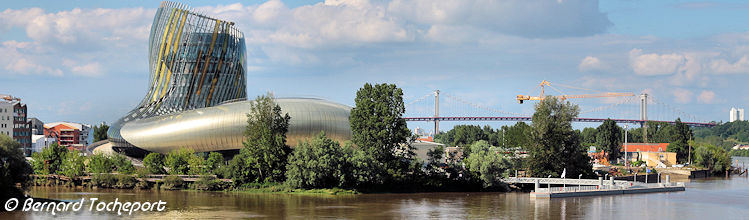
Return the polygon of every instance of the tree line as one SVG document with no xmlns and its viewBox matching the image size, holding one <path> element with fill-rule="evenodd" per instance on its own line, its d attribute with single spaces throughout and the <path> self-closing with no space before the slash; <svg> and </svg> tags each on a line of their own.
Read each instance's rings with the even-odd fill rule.
<svg viewBox="0 0 749 220">
<path fill-rule="evenodd" d="M 462 146 L 462 156 L 446 155 L 444 149 L 439 148 L 428 151 L 428 161 L 417 160 L 410 144 L 414 139 L 402 116 L 405 111 L 401 89 L 392 84 L 366 84 L 356 93 L 355 106 L 351 111 L 349 120 L 353 135 L 351 140 L 340 144 L 322 133 L 291 148 L 285 142 L 291 117 L 283 113 L 270 94 L 258 96 L 250 107 L 243 146 L 236 155 L 226 161 L 221 153 L 197 153 L 185 148 L 165 154 L 150 153 L 143 160 L 144 168 L 135 168 L 130 161 L 119 155 L 94 155 L 87 158 L 55 144 L 34 155 L 28 170 L 37 174 L 56 174 L 68 176 L 109 173 L 142 176 L 149 174 L 190 175 L 212 176 L 201 180 L 196 188 L 213 190 L 227 188 L 216 177 L 233 179 L 232 189 L 248 189 L 272 186 L 281 186 L 295 189 L 343 188 L 364 191 L 467 190 L 508 189 L 500 180 L 522 169 L 530 176 L 559 176 L 565 169 L 567 176 L 593 177 L 591 163 L 586 151 L 588 146 L 597 146 L 613 159 L 620 157 L 620 147 L 624 136 L 623 129 L 610 119 L 596 128 L 572 129 L 572 119 L 578 116 L 580 110 L 576 105 L 549 96 L 534 106 L 535 111 L 530 124 L 522 122 L 496 129 L 486 126 L 460 125 L 435 137 L 436 141 L 452 146 Z M 731 164 L 725 149 L 706 142 L 690 142 L 694 133 L 677 118 L 675 125 L 648 121 L 647 139 L 652 142 L 670 142 L 668 151 L 676 152 L 679 161 L 688 161 L 690 146 L 695 163 L 715 171 L 724 170 Z M 23 176 L 20 168 L 8 169 L 14 163 L 4 162 L 2 175 Z M 627 133 L 630 143 L 644 140 L 640 128 L 636 128 Z M 171 188 L 185 187 L 177 176 L 165 179 L 165 184 Z M 6 153 L 10 155 L 15 148 L 11 141 L 2 142 Z M 112 181 L 112 176 L 101 175 L 97 183 Z M 105 129 L 97 127 L 99 138 L 105 138 Z M 22 178 L 9 178 L 9 182 L 19 183 L 26 181 Z M 527 151 L 528 158 L 519 157 L 517 151 Z"/>
</svg>

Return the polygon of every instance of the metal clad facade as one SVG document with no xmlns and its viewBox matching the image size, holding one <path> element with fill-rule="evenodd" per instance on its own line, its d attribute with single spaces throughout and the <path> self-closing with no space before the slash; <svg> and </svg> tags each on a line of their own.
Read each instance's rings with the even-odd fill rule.
<svg viewBox="0 0 749 220">
<path fill-rule="evenodd" d="M 245 65 L 244 56 L 245 50 L 243 34 L 230 22 L 223 21 L 193 12 L 187 7 L 172 2 L 163 2 L 155 15 L 149 38 L 149 91 L 137 107 L 132 110 L 124 117 L 114 123 L 108 133 L 115 145 L 125 147 L 129 145 L 120 135 L 119 129 L 127 122 L 194 109 L 209 107 L 228 102 L 246 100 Z"/>
<path fill-rule="evenodd" d="M 245 71 L 246 67 L 244 38 L 242 32 L 235 28 L 233 22 L 218 20 L 192 11 L 187 7 L 165 1 L 156 12 L 149 38 L 149 90 L 138 106 L 110 126 L 108 134 L 114 150 L 122 152 L 137 152 L 148 151 L 166 153 L 179 148 L 190 148 L 198 152 L 238 149 L 242 147 L 251 101 L 247 101 Z M 332 139 L 342 142 L 351 138 L 351 130 L 348 120 L 350 107 L 318 99 L 276 99 L 284 112 L 291 116 L 287 144 L 293 146 L 324 131 Z"/>
</svg>

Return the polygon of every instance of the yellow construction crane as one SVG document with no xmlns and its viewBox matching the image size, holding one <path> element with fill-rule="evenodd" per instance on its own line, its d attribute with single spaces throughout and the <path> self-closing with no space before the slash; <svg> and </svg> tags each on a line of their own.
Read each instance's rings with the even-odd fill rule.
<svg viewBox="0 0 749 220">
<path fill-rule="evenodd" d="M 21 99 L 17 97 L 14 97 L 10 95 L 0 94 L 0 99 L 3 99 L 7 101 L 21 101 Z"/>
<path fill-rule="evenodd" d="M 632 93 L 619 93 L 605 92 L 607 93 L 591 94 L 569 95 L 560 95 L 556 97 L 562 100 L 570 99 L 575 98 L 593 98 L 610 97 L 633 96 L 635 95 Z M 517 95 L 516 99 L 521 105 L 524 101 L 531 100 L 543 100 L 545 97 L 544 92 L 545 94 L 545 87 L 548 86 L 556 90 L 561 93 L 562 92 L 555 88 L 551 86 L 551 82 L 544 80 L 538 85 L 541 87 L 541 92 L 539 96 Z"/>
</svg>

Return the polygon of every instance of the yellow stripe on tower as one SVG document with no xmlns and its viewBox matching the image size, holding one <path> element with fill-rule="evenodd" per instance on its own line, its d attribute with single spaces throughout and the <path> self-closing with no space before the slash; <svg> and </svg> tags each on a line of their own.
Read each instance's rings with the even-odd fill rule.
<svg viewBox="0 0 749 220">
<path fill-rule="evenodd" d="M 157 58 L 157 65 L 156 65 L 158 69 L 157 68 L 156 73 L 159 75 L 154 78 L 154 82 L 158 77 L 159 79 L 160 80 L 156 83 L 152 98 L 152 102 L 156 101 L 157 98 L 159 93 L 159 88 L 162 82 L 163 78 L 162 72 L 163 65 L 162 61 L 164 54 L 164 47 L 166 46 L 167 42 L 167 35 L 170 35 L 170 27 L 173 21 L 173 19 L 176 9 L 172 9 L 172 13 L 170 14 L 169 21 L 166 26 L 163 33 L 161 44 L 159 51 L 159 54 Z"/>
<path fill-rule="evenodd" d="M 169 47 L 173 48 L 172 49 L 172 54 L 175 55 L 180 45 L 180 39 L 184 25 L 184 24 L 186 17 L 186 11 L 182 10 L 177 10 L 178 12 L 177 18 L 178 16 L 179 18 L 181 13 L 181 18 L 179 28 L 176 27 L 176 23 L 174 26 L 173 24 L 173 28 L 177 28 L 170 31 L 173 33 L 176 29 L 177 33 L 175 39 L 173 43 L 172 42 L 170 47 L 169 45 L 166 50 L 169 51 Z M 162 98 L 165 96 L 166 92 L 169 87 L 170 78 L 172 73 L 170 69 L 171 68 L 166 68 L 166 79 L 164 82 L 161 93 L 160 98 Z M 170 41 L 171 43 L 172 36 L 169 36 Z M 174 65 L 173 61 L 172 64 L 170 65 Z M 173 60 L 176 58 L 172 58 Z"/>
<path fill-rule="evenodd" d="M 210 62 L 213 50 L 214 50 L 215 42 L 221 21 L 222 20 L 216 20 L 213 33 L 212 38 L 205 61 L 204 62 L 204 66 L 199 82 L 197 90 L 196 95 L 200 95 L 201 93 L 202 86 L 205 78 L 206 72 L 211 63 Z M 207 107 L 207 105 L 209 103 L 205 103 Z"/>
<path fill-rule="evenodd" d="M 223 66 L 224 57 L 226 53 L 228 41 L 228 37 L 224 37 L 224 39 L 222 47 L 220 54 L 219 61 L 216 70 L 217 70 L 212 81 L 208 96 L 206 100 L 206 103 L 210 103 L 212 99 L 214 91 L 216 87 L 217 81 L 219 77 L 218 75 L 219 73 L 218 71 L 221 71 Z M 224 23 L 224 27 L 223 30 L 228 30 L 228 23 Z"/>
</svg>

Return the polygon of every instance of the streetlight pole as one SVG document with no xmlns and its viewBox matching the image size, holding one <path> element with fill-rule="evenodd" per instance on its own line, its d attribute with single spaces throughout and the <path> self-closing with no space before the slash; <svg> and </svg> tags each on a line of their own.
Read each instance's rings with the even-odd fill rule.
<svg viewBox="0 0 749 220">
<path fill-rule="evenodd" d="M 624 159 L 625 167 L 628 168 L 628 164 L 627 155 L 628 151 L 627 150 L 627 136 L 628 126 L 626 123 L 624 126 L 625 134 L 625 138 L 624 136 L 625 141 L 624 146 L 625 146 L 624 153 Z"/>
<path fill-rule="evenodd" d="M 502 140 L 503 148 L 507 149 L 506 148 L 505 143 L 505 131 L 504 127 L 500 128 L 502 129 L 502 136 L 503 142 Z"/>
</svg>

